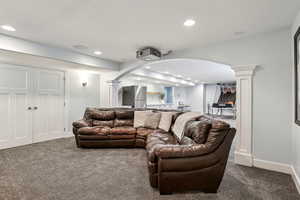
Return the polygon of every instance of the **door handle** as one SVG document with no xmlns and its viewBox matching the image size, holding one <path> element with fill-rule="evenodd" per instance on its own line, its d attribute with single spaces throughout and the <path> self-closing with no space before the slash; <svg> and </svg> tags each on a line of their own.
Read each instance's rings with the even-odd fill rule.
<svg viewBox="0 0 300 200">
<path fill-rule="evenodd" d="M 34 110 L 37 110 L 39 108 L 36 106 L 35 105 Z"/>
<path fill-rule="evenodd" d="M 32 107 L 29 107 L 26 109 L 31 110 L 32 110 Z"/>
</svg>

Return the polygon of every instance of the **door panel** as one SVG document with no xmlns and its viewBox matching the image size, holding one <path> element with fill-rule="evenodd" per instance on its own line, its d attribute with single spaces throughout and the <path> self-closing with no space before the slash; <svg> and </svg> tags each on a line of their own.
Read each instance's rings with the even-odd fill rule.
<svg viewBox="0 0 300 200">
<path fill-rule="evenodd" d="M 59 71 L 40 70 L 35 73 L 36 79 L 35 98 L 34 96 L 35 106 L 38 108 L 33 112 L 34 122 L 33 141 L 36 142 L 61 137 L 64 133 L 64 78 L 64 73 Z"/>
<path fill-rule="evenodd" d="M 56 71 L 35 69 L 27 67 L 12 65 L 0 64 L 0 122 L 1 126 L 0 137 L 0 149 L 13 147 L 23 145 L 55 138 L 62 137 L 64 133 L 64 97 L 64 72 Z"/>
<path fill-rule="evenodd" d="M 30 79 L 32 72 L 30 69 L 24 67 L 7 65 L 2 64 L 0 67 L 0 114 L 1 112 L 0 121 L 1 126 L 0 139 L 0 149 L 5 148 L 13 147 L 21 145 L 28 144 L 32 142 L 32 124 L 31 111 L 27 109 L 31 104 L 32 89 Z"/>
<path fill-rule="evenodd" d="M 31 115 L 30 111 L 27 109 L 27 106 L 30 105 L 29 98 L 27 94 L 25 93 L 18 93 L 14 96 L 15 100 L 15 104 L 14 109 L 15 107 L 14 114 L 15 120 L 12 120 L 16 123 L 13 126 L 15 130 L 15 137 L 18 141 L 19 140 L 27 138 L 32 138 L 31 127 L 32 124 Z M 28 131 L 23 131 L 26 130 Z"/>
<path fill-rule="evenodd" d="M 9 141 L 11 135 L 10 116 L 10 97 L 9 93 L 0 93 L 0 122 L 1 126 L 0 143 L 0 148 L 4 148 Z"/>
</svg>

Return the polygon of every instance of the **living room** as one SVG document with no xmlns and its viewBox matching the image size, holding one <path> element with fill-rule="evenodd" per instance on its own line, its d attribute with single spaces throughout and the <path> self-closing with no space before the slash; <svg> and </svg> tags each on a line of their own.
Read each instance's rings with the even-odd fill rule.
<svg viewBox="0 0 300 200">
<path fill-rule="evenodd" d="M 0 10 L 0 110 L 1 114 L 0 155 L 0 199 L 201 199 L 300 199 L 300 147 L 298 76 L 300 29 L 300 2 L 294 0 L 283 2 L 279 0 L 245 1 L 175 1 L 73 1 L 28 0 L 23 2 L 13 0 L 2 2 Z"/>
</svg>

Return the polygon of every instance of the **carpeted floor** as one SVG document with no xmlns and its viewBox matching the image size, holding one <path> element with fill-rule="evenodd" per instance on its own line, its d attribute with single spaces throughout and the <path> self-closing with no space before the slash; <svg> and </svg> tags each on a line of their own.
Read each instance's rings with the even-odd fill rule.
<svg viewBox="0 0 300 200">
<path fill-rule="evenodd" d="M 234 165 L 231 161 L 228 163 L 225 176 L 217 194 L 206 194 L 199 192 L 177 193 L 165 196 L 160 196 L 158 191 L 150 186 L 148 180 L 148 174 L 146 164 L 146 152 L 142 149 L 79 149 L 75 147 L 73 138 L 61 139 L 0 151 L 0 200 L 111 200 L 118 199 L 123 200 L 182 199 L 210 199 L 231 200 L 236 199 L 240 200 L 249 199 L 272 199 L 270 200 L 282 199 L 286 200 L 293 199 L 300 199 L 293 182 L 289 175 L 282 174 L 254 168 L 250 168 Z"/>
</svg>

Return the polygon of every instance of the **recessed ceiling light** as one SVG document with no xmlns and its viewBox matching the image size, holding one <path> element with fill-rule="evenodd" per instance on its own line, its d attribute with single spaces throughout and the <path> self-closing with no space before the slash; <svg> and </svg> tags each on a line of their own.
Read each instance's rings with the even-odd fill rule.
<svg viewBox="0 0 300 200">
<path fill-rule="evenodd" d="M 169 72 L 167 71 L 164 73 L 169 74 Z"/>
<path fill-rule="evenodd" d="M 148 69 L 152 68 L 149 66 L 144 67 L 147 69 Z"/>
<path fill-rule="evenodd" d="M 99 55 L 103 54 L 102 53 L 101 51 L 94 51 L 94 54 Z"/>
<path fill-rule="evenodd" d="M 188 79 L 187 77 L 187 80 L 191 80 L 190 76 Z"/>
<path fill-rule="evenodd" d="M 177 75 L 178 78 L 182 78 L 184 76 L 180 75 Z"/>
<path fill-rule="evenodd" d="M 9 25 L 2 25 L 1 28 L 7 31 L 10 31 L 13 32 L 17 30 L 13 27 Z"/>
<path fill-rule="evenodd" d="M 184 22 L 184 26 L 190 27 L 195 25 L 196 21 L 192 19 L 188 19 Z"/>
<path fill-rule="evenodd" d="M 178 87 L 180 85 L 178 84 L 174 85 Z"/>
</svg>

